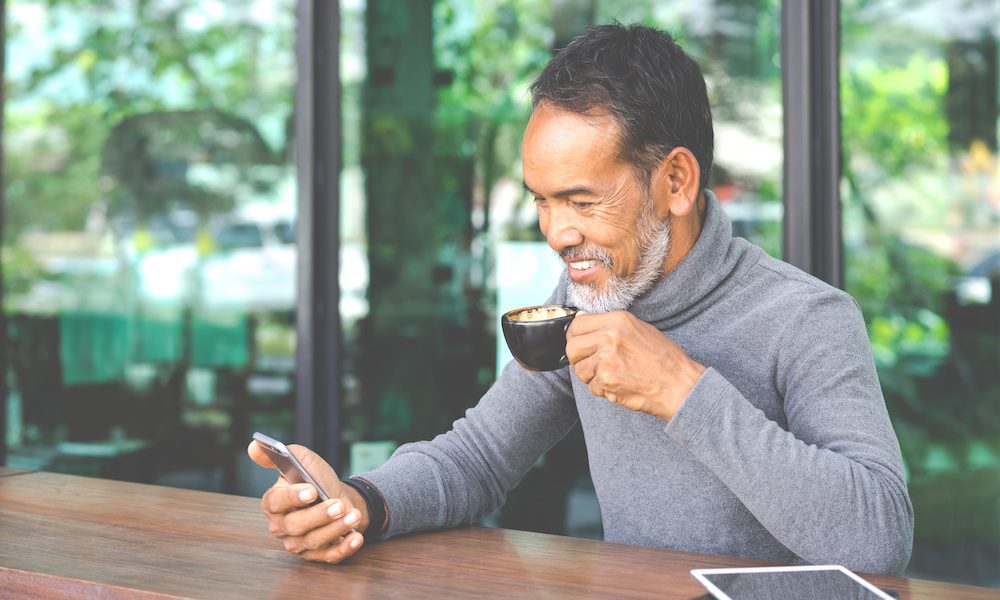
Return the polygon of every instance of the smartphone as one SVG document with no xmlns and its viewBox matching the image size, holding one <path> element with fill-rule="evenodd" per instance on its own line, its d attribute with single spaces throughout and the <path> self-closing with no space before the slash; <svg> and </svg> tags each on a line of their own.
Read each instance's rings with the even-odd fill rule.
<svg viewBox="0 0 1000 600">
<path fill-rule="evenodd" d="M 254 441 L 266 452 L 286 480 L 291 484 L 306 483 L 313 485 L 318 491 L 318 502 L 329 500 L 329 496 L 283 443 L 259 432 L 254 432 L 253 437 Z"/>
</svg>

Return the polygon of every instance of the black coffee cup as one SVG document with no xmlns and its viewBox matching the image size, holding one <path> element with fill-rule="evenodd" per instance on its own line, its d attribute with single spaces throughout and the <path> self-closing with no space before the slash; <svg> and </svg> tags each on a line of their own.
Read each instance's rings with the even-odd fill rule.
<svg viewBox="0 0 1000 600">
<path fill-rule="evenodd" d="M 578 309 L 563 305 L 544 305 L 515 309 L 504 314 L 501 319 L 501 327 L 508 346 L 515 359 L 526 369 L 533 371 L 550 371 L 568 366 L 569 362 L 566 356 L 566 332 Z"/>
</svg>

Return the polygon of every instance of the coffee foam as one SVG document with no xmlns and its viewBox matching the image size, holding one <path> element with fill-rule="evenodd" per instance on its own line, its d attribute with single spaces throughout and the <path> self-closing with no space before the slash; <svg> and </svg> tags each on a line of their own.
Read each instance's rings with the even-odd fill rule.
<svg viewBox="0 0 1000 600">
<path fill-rule="evenodd" d="M 523 322 L 533 322 L 561 318 L 571 314 L 574 312 L 564 308 L 558 307 L 540 307 L 525 310 L 510 314 L 509 317 L 512 321 Z"/>
</svg>

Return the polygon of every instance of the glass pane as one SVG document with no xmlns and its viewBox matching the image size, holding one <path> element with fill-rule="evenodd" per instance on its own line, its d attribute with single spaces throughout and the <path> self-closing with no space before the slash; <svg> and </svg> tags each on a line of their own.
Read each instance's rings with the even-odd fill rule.
<svg viewBox="0 0 1000 600">
<path fill-rule="evenodd" d="M 295 171 L 290 152 L 294 83 L 294 0 L 81 3 L 67 0 L 6 2 L 7 97 L 4 128 L 5 227 L 3 253 L 10 360 L 8 465 L 251 494 L 261 489 L 254 476 L 272 478 L 243 459 L 250 430 L 260 428 L 279 436 L 291 433 L 296 252 L 289 236 L 295 217 Z"/>
<path fill-rule="evenodd" d="M 352 0 L 342 2 L 342 82 L 344 97 L 344 168 L 342 174 L 342 314 L 345 331 L 345 442 L 349 444 L 352 473 L 379 465 L 399 443 L 430 438 L 443 431 L 484 393 L 510 356 L 496 332 L 500 313 L 521 305 L 540 303 L 549 295 L 562 267 L 539 233 L 534 204 L 521 188 L 520 141 L 530 111 L 527 87 L 554 52 L 590 24 L 633 21 L 659 26 L 673 33 L 700 62 L 708 81 L 715 115 L 716 149 L 713 188 L 734 221 L 735 230 L 775 253 L 780 250 L 782 126 L 777 0 L 718 0 L 714 2 L 621 2 L 522 0 L 507 2 Z M 512 527 L 599 537 L 601 524 L 589 483 L 583 439 L 577 430 L 545 457 L 490 521 Z"/>
<path fill-rule="evenodd" d="M 1000 310 L 1000 172 L 997 164 L 1000 3 L 995 0 L 941 0 L 915 2 L 903 12 L 896 1 L 846 0 L 842 2 L 841 78 L 844 166 L 842 188 L 847 289 L 860 301 L 866 319 L 883 390 L 903 451 L 915 514 L 915 538 L 910 575 L 998 586 L 1000 582 Z"/>
</svg>

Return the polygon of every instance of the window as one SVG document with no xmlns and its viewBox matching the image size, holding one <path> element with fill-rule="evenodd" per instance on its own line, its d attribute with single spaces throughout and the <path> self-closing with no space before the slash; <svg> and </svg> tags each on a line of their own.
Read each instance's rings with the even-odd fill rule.
<svg viewBox="0 0 1000 600">
<path fill-rule="evenodd" d="M 25 0 L 6 4 L 7 87 L 4 132 L 5 227 L 3 253 L 9 345 L 7 465 L 226 491 L 257 492 L 252 475 L 239 468 L 251 425 L 281 437 L 291 431 L 294 360 L 295 249 L 273 227 L 291 222 L 295 212 L 295 168 L 288 145 L 295 81 L 294 0 L 89 3 Z"/>
<path fill-rule="evenodd" d="M 847 291 L 857 298 L 864 312 L 885 398 L 902 448 L 915 515 L 914 550 L 909 575 L 957 580 L 984 585 L 1000 585 L 1000 508 L 997 503 L 1000 480 L 1000 373 L 1000 281 L 996 267 L 1000 253 L 1000 172 L 997 165 L 999 4 L 992 0 L 968 2 L 919 2 L 901 12 L 897 2 L 842 1 L 841 82 L 844 163 L 842 185 L 844 259 Z"/>
</svg>

